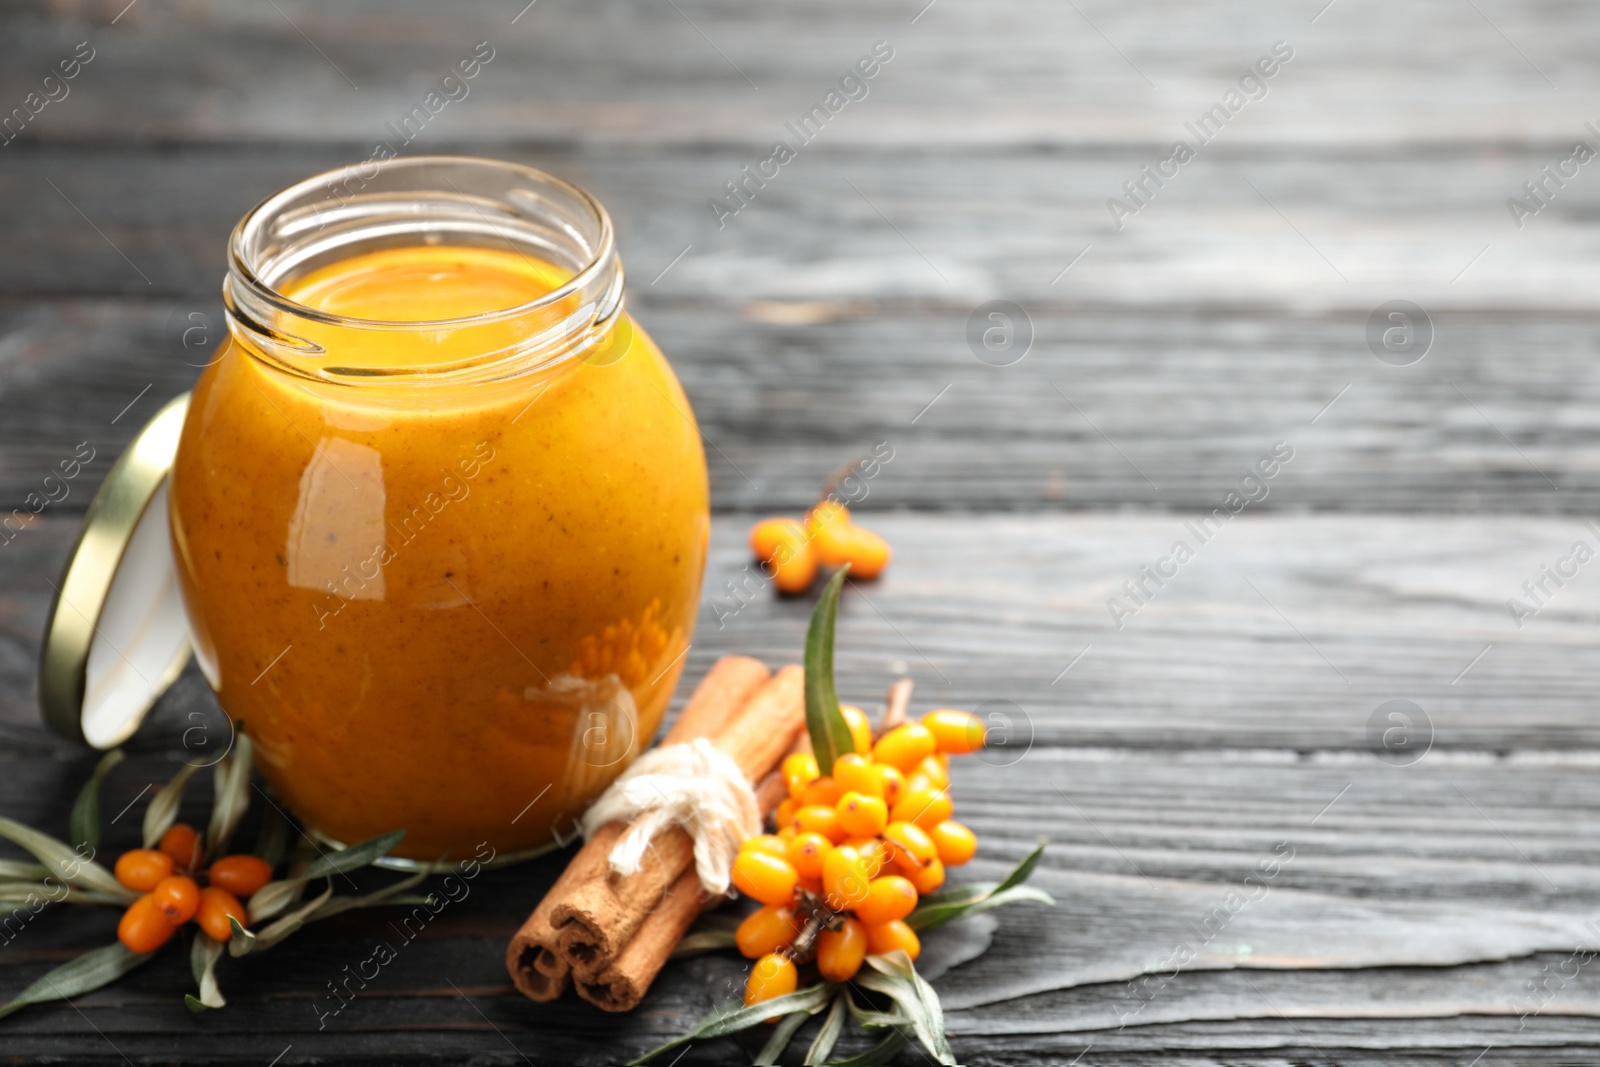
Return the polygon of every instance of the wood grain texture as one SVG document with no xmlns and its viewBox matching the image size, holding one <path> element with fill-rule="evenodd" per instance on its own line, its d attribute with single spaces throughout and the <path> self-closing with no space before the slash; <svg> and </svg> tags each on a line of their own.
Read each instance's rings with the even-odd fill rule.
<svg viewBox="0 0 1600 1067">
<path fill-rule="evenodd" d="M 1365 350 L 1360 321 L 1345 317 L 1172 311 L 1132 316 L 1102 310 L 1034 309 L 1039 342 L 1023 362 L 1000 369 L 975 360 L 963 340 L 967 313 L 898 307 L 867 318 L 803 327 L 740 320 L 703 306 L 654 305 L 636 312 L 672 358 L 705 437 L 715 507 L 722 510 L 797 511 L 813 503 L 830 471 L 886 441 L 894 457 L 869 484 L 861 508 L 1064 510 L 1130 507 L 1195 515 L 1216 509 L 1276 442 L 1287 442 L 1295 455 L 1247 513 L 1301 511 L 1567 514 L 1586 519 L 1600 504 L 1600 429 L 1590 413 L 1600 402 L 1600 370 L 1588 355 L 1595 320 L 1501 313 L 1439 317 L 1455 332 L 1434 356 L 1408 369 L 1383 366 Z M 210 353 L 183 347 L 223 328 L 210 299 L 189 301 L 70 300 L 0 304 L 0 506 L 18 508 L 60 462 L 86 441 L 97 457 L 51 512 L 80 513 L 115 455 L 164 400 L 189 386 Z"/>
<path fill-rule="evenodd" d="M 845 144 L 1145 143 L 1165 145 L 1279 38 L 1291 43 L 1296 57 L 1227 132 L 1244 140 L 1308 144 L 1447 143 L 1464 140 L 1570 139 L 1587 117 L 1597 78 L 1584 47 L 1596 31 L 1593 11 L 1557 3 L 1461 5 L 1435 0 L 1396 7 L 1372 0 L 1286 6 L 1259 0 L 1222 6 L 1164 1 L 1132 7 L 1099 0 L 1065 7 L 1032 0 L 983 3 L 916 0 L 771 4 L 756 11 L 730 0 L 693 0 L 673 6 L 613 1 L 591 4 L 476 2 L 441 8 L 417 0 L 396 4 L 371 0 L 328 7 L 295 0 L 275 11 L 241 0 L 203 4 L 144 0 L 112 24 L 127 0 L 95 0 L 63 9 L 35 0 L 8 16 L 15 45 L 0 88 L 19 99 L 77 41 L 89 36 L 100 51 L 71 97 L 44 110 L 27 135 L 45 140 L 128 139 L 366 139 L 415 103 L 480 39 L 491 42 L 497 54 L 465 100 L 436 117 L 462 137 L 698 144 L 713 139 L 767 142 L 782 123 L 815 102 L 875 39 L 888 40 L 897 52 L 856 114 L 847 109 L 827 135 Z"/>
<path fill-rule="evenodd" d="M 915 712 L 946 704 L 981 709 L 1008 741 L 956 766 L 955 802 L 984 845 L 959 878 L 995 877 L 1044 834 L 1052 841 L 1038 879 L 1060 903 L 1001 911 L 988 952 L 937 977 L 964 1064 L 1562 1064 L 1600 1060 L 1600 987 L 1578 955 L 1600 948 L 1595 626 L 1600 614 L 1592 562 L 1558 584 L 1544 575 L 1581 541 L 1600 548 L 1595 328 L 1600 309 L 1600 187 L 1587 164 L 1519 223 L 1507 205 L 1595 130 L 1597 9 L 1549 0 L 1209 4 L 944 0 L 567 2 L 25 0 L 0 11 L 0 119 L 85 39 L 96 58 L 0 152 L 0 515 L 22 505 L 81 444 L 96 457 L 0 551 L 0 813 L 56 831 L 93 758 L 43 732 L 34 703 L 35 656 L 54 575 L 109 462 L 163 400 L 189 386 L 222 330 L 218 295 L 227 232 L 252 204 L 291 181 L 366 157 L 481 40 L 495 56 L 403 152 L 468 152 L 527 162 L 584 184 L 616 219 L 633 310 L 673 360 L 705 433 L 717 518 L 688 683 L 729 650 L 787 663 L 801 646 L 810 601 L 776 599 L 751 576 L 743 535 L 751 518 L 805 507 L 835 467 L 885 441 L 894 450 L 856 509 L 897 551 L 885 578 L 845 590 L 838 662 L 841 695 L 873 708 L 894 676 L 916 676 Z M 575 1001 L 536 1006 L 513 993 L 501 965 L 505 941 L 560 869 L 558 857 L 483 876 L 340 1013 L 320 1018 L 317 994 L 397 932 L 384 911 L 347 913 L 261 957 L 222 963 L 228 1010 L 194 1017 L 180 1007 L 188 966 L 173 952 L 112 988 L 0 1022 L 4 1062 L 297 1064 L 613 1063 L 680 1031 L 743 988 L 743 963 L 722 954 L 673 963 L 639 1011 L 614 1018 Z M 174 770 L 176 754 L 225 742 L 228 727 L 193 669 L 158 706 L 106 788 L 107 818 Z M 708 206 L 879 39 L 895 50 L 878 77 L 722 226 Z M 1119 221 L 1108 205 L 1280 38 L 1294 58 L 1184 167 Z M 0 946 L 0 996 L 112 932 L 110 913 L 44 913 Z M 1395 298 L 1423 306 L 1435 338 L 1420 364 L 1390 367 L 1368 350 L 1368 316 Z M 1021 305 L 1031 343 L 1019 363 L 986 366 L 967 337 L 992 299 Z M 1278 441 L 1294 451 L 1259 499 L 1203 539 L 1193 529 Z M 764 1034 L 692 1046 L 679 1065 L 749 1063 Z M 1392 699 L 1414 702 L 1415 763 L 1382 749 Z M 1143 576 L 1183 539 L 1195 554 L 1161 582 Z M 131 814 L 110 825 L 109 849 L 132 843 Z M 186 810 L 200 819 L 207 789 L 197 780 Z"/>
<path fill-rule="evenodd" d="M 633 147 L 503 144 L 443 135 L 403 154 L 450 152 L 490 155 L 547 169 L 591 189 L 616 219 L 634 301 L 742 306 L 752 300 L 819 301 L 898 303 L 960 312 L 951 347 L 964 352 L 964 317 L 985 300 L 1008 298 L 1041 315 L 1061 307 L 1269 309 L 1287 319 L 1334 313 L 1351 319 L 1349 355 L 1374 364 L 1362 336 L 1367 317 L 1380 303 L 1404 297 L 1437 314 L 1506 309 L 1540 311 L 1539 323 L 1597 309 L 1600 185 L 1583 169 L 1519 227 L 1506 204 L 1571 146 L 1474 142 L 1422 150 L 1396 146 L 1349 150 L 1295 146 L 1242 146 L 1217 139 L 1133 214 L 1115 219 L 1106 204 L 1165 151 L 1157 146 L 922 148 L 807 146 L 738 213 L 720 220 L 706 205 L 715 196 L 734 206 L 724 184 L 764 157 L 770 146 Z M 290 183 L 371 156 L 370 143 L 171 145 L 158 152 L 135 145 L 35 145 L 20 140 L 0 150 L 0 237 L 12 253 L 0 262 L 0 294 L 31 296 L 99 294 L 215 297 L 225 265 L 225 242 L 235 222 L 261 199 Z M 1437 362 L 1471 343 L 1470 320 L 1438 323 Z M 1600 139 L 1575 123 L 1571 138 Z"/>
<path fill-rule="evenodd" d="M 1183 518 L 1099 515 L 1004 517 L 910 514 L 870 516 L 898 553 L 884 579 L 845 588 L 837 662 L 842 696 L 874 707 L 899 671 L 919 679 L 913 712 L 946 703 L 1012 715 L 1018 744 L 1101 746 L 1149 749 L 1244 749 L 1370 751 L 1369 718 L 1388 699 L 1414 700 L 1430 719 L 1434 746 L 1440 750 L 1591 749 L 1600 744 L 1590 699 L 1600 681 L 1592 631 L 1600 593 L 1585 570 L 1519 631 L 1504 601 L 1579 538 L 1596 536 L 1569 519 L 1252 516 L 1246 513 L 1213 538 L 1148 605 L 1115 629 L 1105 603 L 1184 535 Z M 746 579 L 746 517 L 718 517 L 690 668 L 697 676 L 723 652 L 740 652 L 781 664 L 802 647 L 810 601 L 778 599 L 765 587 L 730 594 L 727 583 Z M 48 516 L 2 549 L 7 592 L 0 649 L 0 720 L 18 729 L 38 721 L 31 697 L 37 640 L 76 520 Z M 173 744 L 189 710 L 210 705 L 203 683 L 193 674 L 175 698 Z"/>
</svg>

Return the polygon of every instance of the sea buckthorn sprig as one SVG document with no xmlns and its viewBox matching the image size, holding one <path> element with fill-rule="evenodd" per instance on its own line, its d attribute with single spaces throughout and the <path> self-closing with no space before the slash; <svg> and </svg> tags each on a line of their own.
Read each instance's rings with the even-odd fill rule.
<svg viewBox="0 0 1600 1067">
<path fill-rule="evenodd" d="M 750 547 L 781 593 L 798 596 L 810 589 L 820 569 L 849 566 L 857 578 L 871 580 L 879 576 L 892 559 L 892 549 L 883 537 L 856 524 L 846 506 L 837 500 L 825 499 L 810 510 L 803 521 L 785 517 L 770 518 L 756 523 L 750 531 Z"/>
<path fill-rule="evenodd" d="M 0 818 L 0 834 L 33 854 L 38 864 L 0 862 L 0 904 L 26 905 L 35 911 L 48 901 L 122 906 L 115 943 L 87 952 L 45 974 L 0 1007 L 0 1018 L 31 1004 L 68 998 L 105 986 L 150 959 L 188 923 L 197 924 L 190 957 L 200 990 L 184 999 L 193 1012 L 225 1006 L 214 972 L 225 947 L 233 957 L 269 949 L 306 924 L 349 909 L 380 904 L 427 904 L 431 898 L 404 894 L 428 873 L 424 871 L 363 896 L 333 896 L 331 875 L 357 870 L 388 854 L 405 835 L 400 830 L 336 851 L 308 847 L 291 858 L 287 876 L 273 877 L 289 839 L 290 825 L 277 811 L 269 813 L 254 853 L 229 853 L 226 846 L 250 804 L 251 742 L 240 733 L 232 750 L 214 765 L 213 815 L 204 833 L 176 819 L 185 785 L 197 768 L 188 764 L 149 801 L 143 825 L 144 847 L 125 850 L 109 870 L 94 859 L 100 844 L 99 788 L 107 773 L 123 760 L 119 749 L 106 754 L 77 798 L 70 817 L 72 845 L 11 820 Z M 301 902 L 309 884 L 325 880 L 328 889 L 308 903 Z"/>
<path fill-rule="evenodd" d="M 827 981 L 847 982 L 859 971 L 867 955 L 901 950 L 914 961 L 922 950 L 916 933 L 905 921 L 922 898 L 943 886 L 947 869 L 967 863 L 977 850 L 974 832 L 952 819 L 948 772 L 949 755 L 974 752 L 984 737 L 981 720 L 964 711 L 938 708 L 917 722 L 898 725 L 876 740 L 858 734 L 855 750 L 837 758 L 827 776 L 812 753 L 788 755 L 780 769 L 789 794 L 774 812 L 775 832 L 746 840 L 733 866 L 733 884 L 743 894 L 765 905 L 741 923 L 735 935 L 740 952 L 763 963 L 752 969 L 745 996 L 747 1006 L 794 990 L 793 980 L 772 977 L 792 973 L 771 961 L 778 957 L 799 964 L 813 962 Z M 865 714 L 851 705 L 839 709 L 847 721 Z"/>
<path fill-rule="evenodd" d="M 810 1017 L 828 1009 L 805 1060 L 825 1063 L 849 1017 L 888 1036 L 851 1062 L 887 1062 L 906 1044 L 917 1040 L 937 1063 L 954 1063 L 935 993 L 915 971 L 923 933 L 965 916 L 1023 900 L 1053 905 L 1050 895 L 1024 884 L 1041 860 L 1043 841 L 1001 882 L 945 886 L 947 872 L 974 859 L 978 837 L 953 817 L 949 759 L 983 747 L 984 724 L 970 712 L 942 707 L 913 722 L 901 722 L 910 694 L 909 678 L 895 683 L 879 737 L 861 708 L 837 703 L 831 667 L 837 600 L 848 565 L 831 578 L 814 610 L 805 653 L 807 725 L 812 751 L 788 755 L 778 770 L 787 795 L 775 806 L 769 831 L 745 840 L 732 866 L 733 885 L 761 906 L 730 929 L 714 915 L 681 942 L 675 956 L 732 946 L 752 961 L 741 1005 L 717 1011 L 687 1033 L 632 1061 L 640 1064 L 684 1044 L 778 1021 L 756 1062 L 774 1063 Z M 894 1010 L 856 1001 L 869 993 L 888 998 Z M 802 980 L 815 973 L 817 983 L 802 987 Z"/>
</svg>

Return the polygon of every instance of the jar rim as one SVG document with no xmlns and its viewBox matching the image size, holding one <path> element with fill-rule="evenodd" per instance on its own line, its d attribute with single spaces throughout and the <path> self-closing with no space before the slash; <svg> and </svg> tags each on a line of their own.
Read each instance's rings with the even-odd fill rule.
<svg viewBox="0 0 1600 1067">
<path fill-rule="evenodd" d="M 368 329 L 413 331 L 478 326 L 533 313 L 556 304 L 594 283 L 604 272 L 615 267 L 615 235 L 610 215 L 597 199 L 580 186 L 535 167 L 485 157 L 458 155 L 430 155 L 369 161 L 337 167 L 299 180 L 256 204 L 238 221 L 229 238 L 229 282 L 238 279 L 250 289 L 253 296 L 288 314 L 330 325 Z M 519 175 L 554 187 L 575 199 L 591 212 L 598 231 L 592 256 L 573 276 L 556 289 L 521 304 L 464 317 L 423 320 L 392 320 L 370 319 L 330 313 L 292 299 L 260 276 L 246 243 L 262 224 L 314 189 L 327 188 L 352 176 L 364 182 L 371 181 L 377 172 L 364 177 L 357 172 L 374 165 L 381 172 L 443 165 L 481 166 Z M 468 195 L 455 190 L 465 200 Z"/>
</svg>

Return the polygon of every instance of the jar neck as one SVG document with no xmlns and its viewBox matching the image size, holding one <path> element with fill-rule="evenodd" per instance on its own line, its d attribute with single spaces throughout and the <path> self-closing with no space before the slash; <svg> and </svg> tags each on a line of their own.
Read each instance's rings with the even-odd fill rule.
<svg viewBox="0 0 1600 1067">
<path fill-rule="evenodd" d="M 592 358 L 616 342 L 624 305 L 624 278 L 609 217 L 601 205 L 581 189 L 538 170 L 497 161 L 459 157 L 420 157 L 354 165 L 309 178 L 271 197 L 247 214 L 233 231 L 224 295 L 230 331 L 242 348 L 279 371 L 312 380 L 350 386 L 500 381 L 576 358 Z M 459 318 L 406 321 L 354 318 L 311 307 L 288 296 L 298 279 L 355 257 L 382 250 L 431 247 L 492 249 L 555 268 L 566 281 L 526 303 Z"/>
</svg>

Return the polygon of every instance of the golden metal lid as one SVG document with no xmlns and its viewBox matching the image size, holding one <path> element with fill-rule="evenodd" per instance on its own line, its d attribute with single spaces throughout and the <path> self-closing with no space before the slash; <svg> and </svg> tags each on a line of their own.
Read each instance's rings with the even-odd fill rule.
<svg viewBox="0 0 1600 1067">
<path fill-rule="evenodd" d="M 55 595 L 45 633 L 40 666 L 40 701 L 46 723 L 60 735 L 106 750 L 130 738 L 153 703 L 179 677 L 191 654 L 190 638 L 169 543 L 166 486 L 189 401 L 187 392 L 166 404 L 135 438 L 113 466 L 91 504 Z"/>
</svg>

